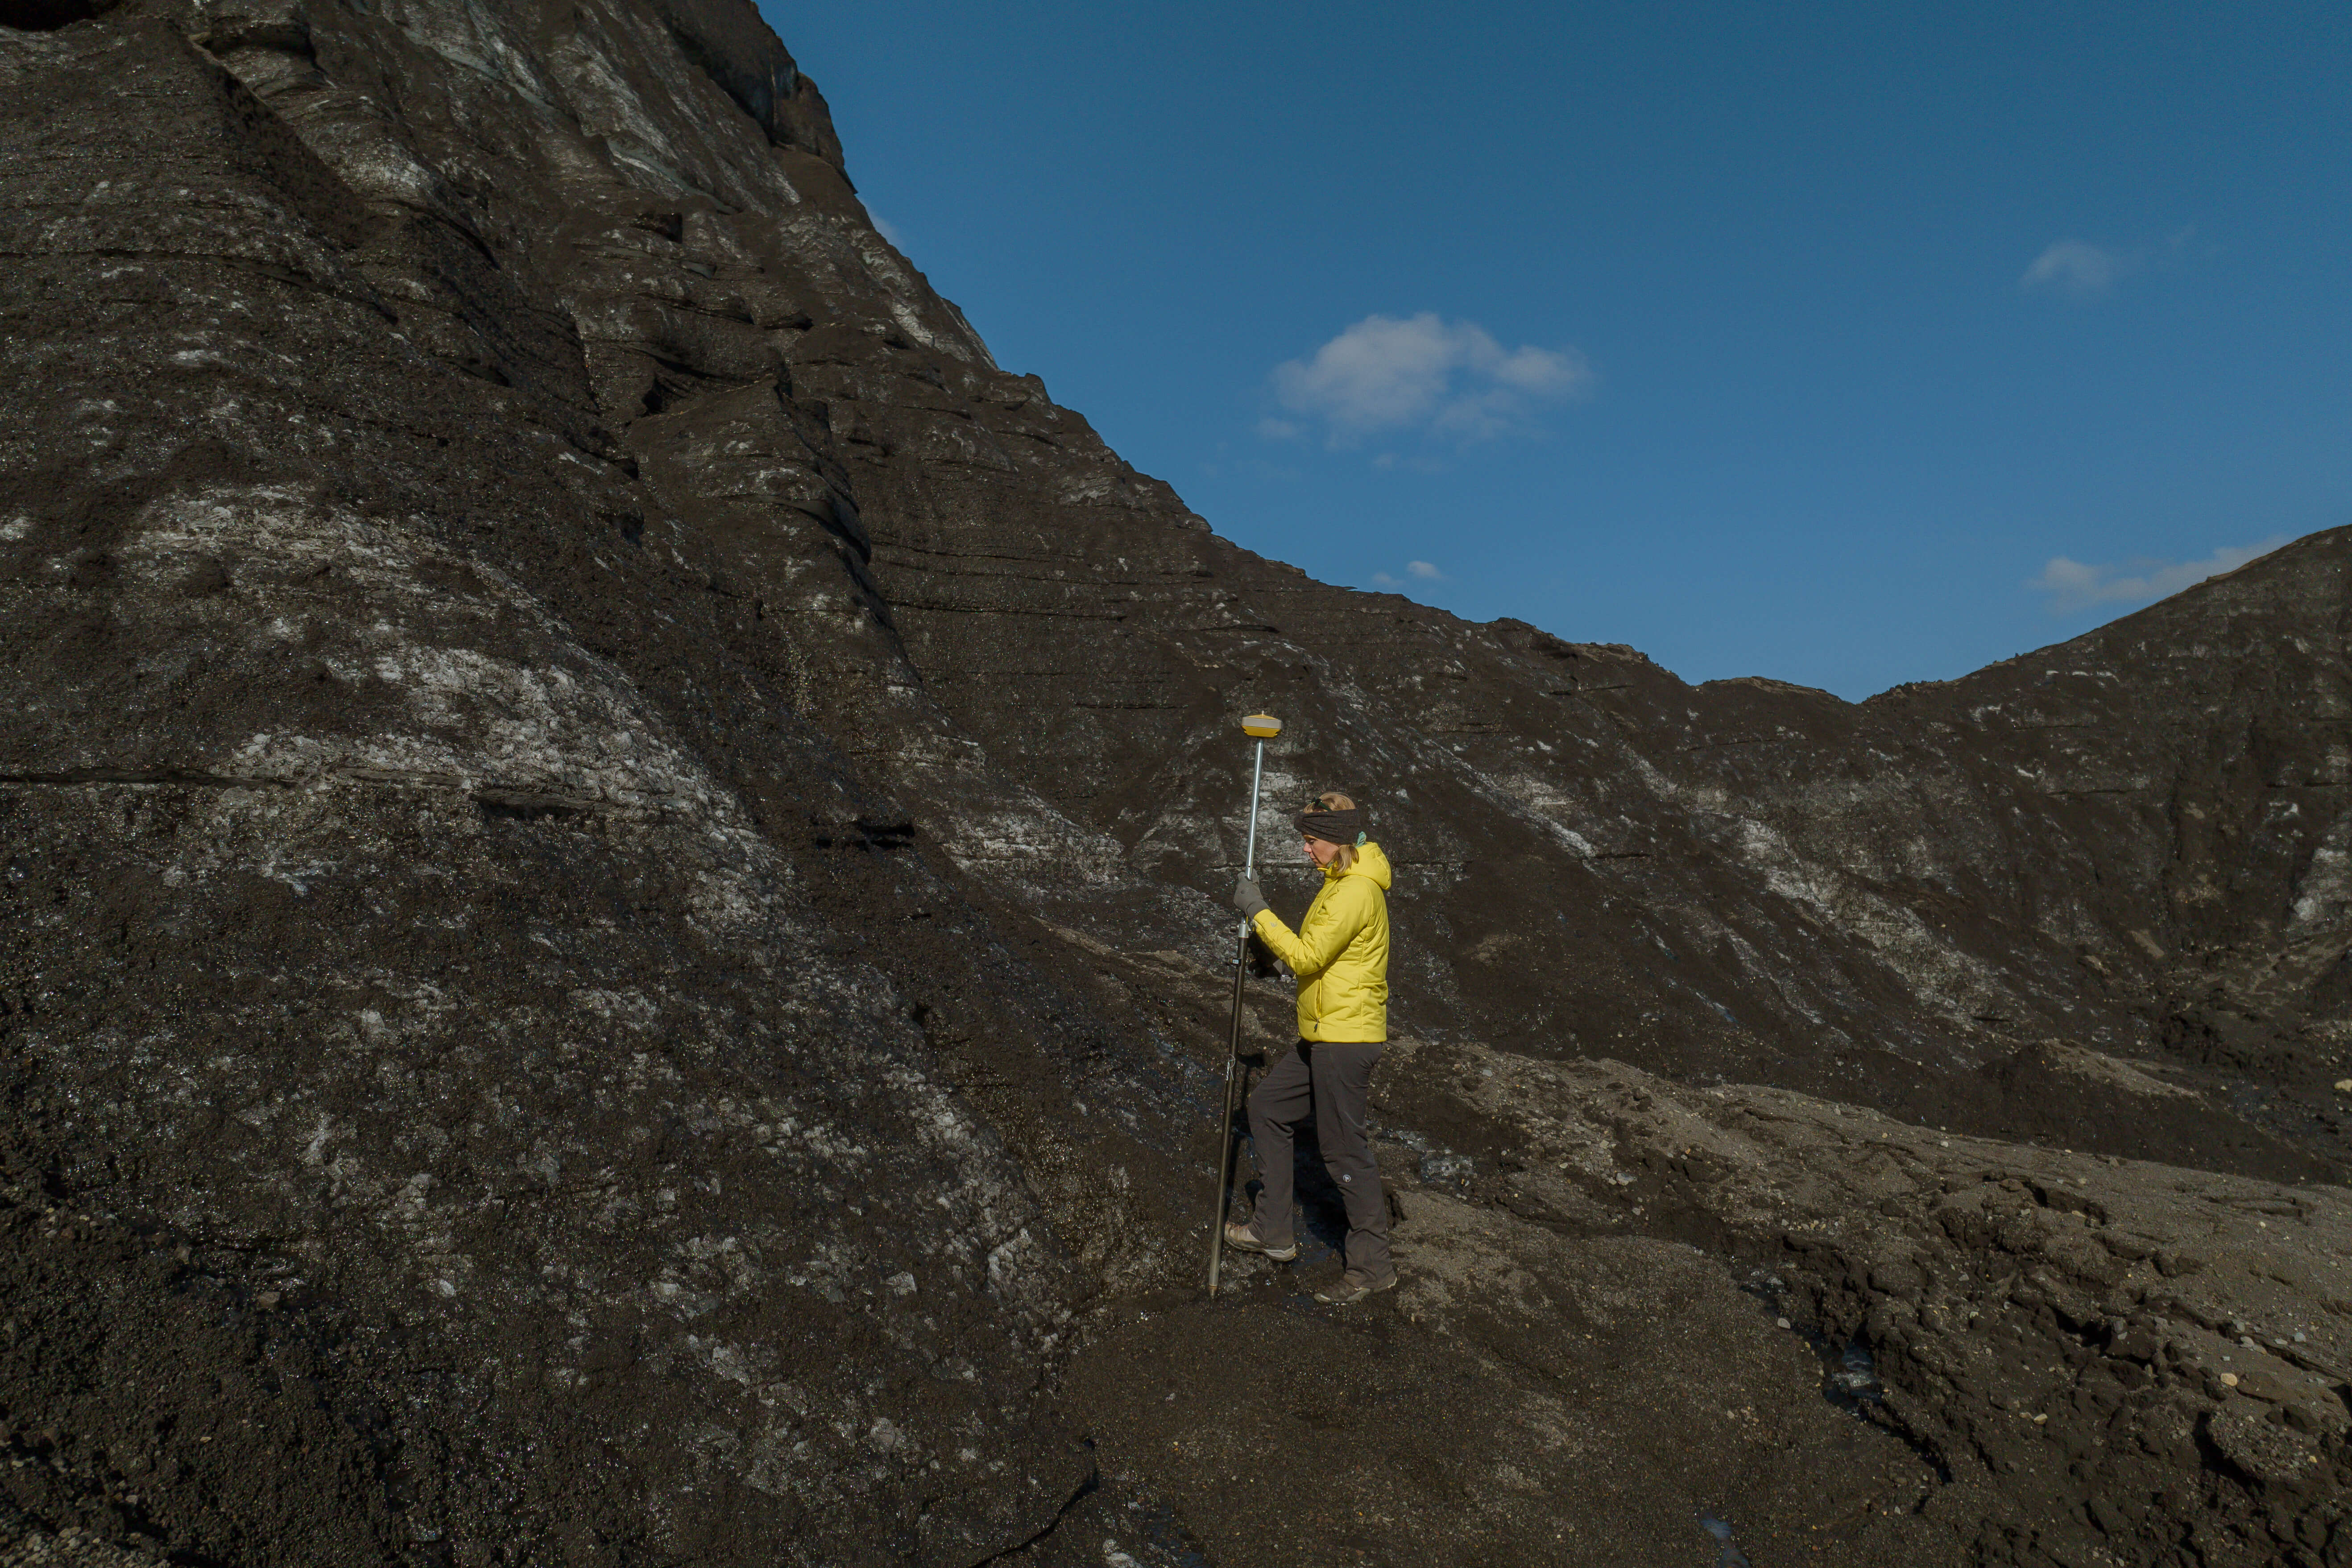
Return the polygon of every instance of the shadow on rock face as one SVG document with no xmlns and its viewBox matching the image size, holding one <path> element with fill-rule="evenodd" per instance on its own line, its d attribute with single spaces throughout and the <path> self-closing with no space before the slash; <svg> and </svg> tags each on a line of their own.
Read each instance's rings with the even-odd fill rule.
<svg viewBox="0 0 2352 1568">
<path fill-rule="evenodd" d="M 0 27 L 26 31 L 47 31 L 95 17 L 111 9 L 120 0 L 0 0 Z"/>
</svg>

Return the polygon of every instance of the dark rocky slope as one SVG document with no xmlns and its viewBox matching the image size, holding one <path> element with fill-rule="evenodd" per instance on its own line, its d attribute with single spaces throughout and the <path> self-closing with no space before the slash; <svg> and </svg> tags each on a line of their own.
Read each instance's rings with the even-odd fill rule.
<svg viewBox="0 0 2352 1568">
<path fill-rule="evenodd" d="M 2338 1562 L 2344 1469 L 2339 1075 L 2351 1045 L 2345 568 L 2352 531 L 2322 535 L 2063 647 L 1857 706 L 1763 680 L 1687 687 L 1637 655 L 1328 587 L 1232 546 L 986 348 L 865 218 L 816 88 L 734 1 L 0 4 L 0 315 L 18 395 L 1 405 L 0 1095 L 6 1101 L 0 1540 L 47 1552 L 142 1548 L 196 1562 L 1163 1561 L 1705 1562 L 1700 1511 L 1733 1518 L 1756 1561 Z M 1332 1321 L 1261 1272 L 1228 1304 L 1184 1300 L 1200 1241 L 1242 758 L 1234 714 L 1283 713 L 1276 798 L 1337 784 L 1370 796 L 1400 872 L 1399 1044 L 1383 1090 L 1413 1283 L 1371 1315 Z M 1875 1349 L 1887 1389 L 1854 1414 L 1821 1400 L 1801 1331 Z M 1235 1479 L 1290 1446 L 1328 1479 L 1278 1508 Z M 1256 1039 L 1282 1038 L 1281 986 L 1256 991 Z M 1281 1358 L 1279 1380 L 1240 1376 L 1244 1344 Z M 2252 1351 L 2260 1378 L 2223 1384 L 2219 1357 Z"/>
</svg>

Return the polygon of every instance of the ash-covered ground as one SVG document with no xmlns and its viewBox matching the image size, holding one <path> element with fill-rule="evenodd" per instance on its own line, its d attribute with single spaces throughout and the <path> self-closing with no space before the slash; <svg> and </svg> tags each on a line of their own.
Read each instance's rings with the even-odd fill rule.
<svg viewBox="0 0 2352 1568">
<path fill-rule="evenodd" d="M 2349 530 L 2318 535 L 2068 645 L 1858 705 L 1765 679 L 1689 687 L 1635 653 L 1328 586 L 1234 547 L 987 348 L 866 218 L 820 94 L 743 0 L 0 0 L 0 1563 L 369 1563 L 2231 1564 L 2350 1563 L 2346 1167 L 2352 1155 L 2352 698 L 2346 665 Z M 1328 1246 L 1201 1297 L 1245 762 L 1234 717 L 1280 713 L 1272 798 L 1339 786 L 1369 800 L 1397 872 L 1395 1037 L 1374 1085 L 1405 1285 L 1345 1313 L 1311 1303 Z M 1251 984 L 1252 1051 L 1287 1042 L 1286 982 Z"/>
</svg>

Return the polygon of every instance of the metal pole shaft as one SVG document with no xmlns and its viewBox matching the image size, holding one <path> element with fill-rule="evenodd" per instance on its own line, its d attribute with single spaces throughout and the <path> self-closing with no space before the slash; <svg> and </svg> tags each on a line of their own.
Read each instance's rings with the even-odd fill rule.
<svg viewBox="0 0 2352 1568">
<path fill-rule="evenodd" d="M 1246 965 L 1251 923 L 1245 917 L 1239 928 L 1228 1054 L 1225 1061 L 1220 1154 L 1216 1170 L 1215 1202 L 1213 1209 L 1207 1290 L 1212 1297 L 1218 1291 L 1234 1139 L 1234 1100 L 1242 1038 Z M 1259 806 L 1265 743 L 1262 739 L 1256 742 L 1245 852 L 1245 877 L 1255 877 L 1255 843 Z"/>
<path fill-rule="evenodd" d="M 1257 825 L 1265 741 L 1258 740 L 1255 748 L 1245 853 L 1245 877 L 1255 878 L 1255 842 Z M 1245 935 L 1249 928 L 1246 919 L 1242 926 Z"/>
</svg>

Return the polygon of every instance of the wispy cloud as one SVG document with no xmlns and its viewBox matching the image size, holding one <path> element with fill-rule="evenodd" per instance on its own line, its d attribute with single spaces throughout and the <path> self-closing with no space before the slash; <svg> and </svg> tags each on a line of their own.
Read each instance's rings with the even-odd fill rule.
<svg viewBox="0 0 2352 1568">
<path fill-rule="evenodd" d="M 2020 287 L 2027 290 L 2056 293 L 2084 300 L 2105 296 L 2137 260 L 2133 256 L 2070 237 L 2052 243 L 2032 262 L 2020 279 Z"/>
<path fill-rule="evenodd" d="M 2107 605 L 2143 605 L 2168 596 L 2208 578 L 2235 569 L 2273 551 L 2289 542 L 2281 534 L 2250 546 L 2219 548 L 2204 561 L 2175 562 L 2140 557 L 2120 564 L 2086 564 L 2063 556 L 2054 557 L 2025 586 L 2046 596 L 2046 608 L 2053 615 L 2065 615 Z"/>
<path fill-rule="evenodd" d="M 1535 401 L 1588 392 L 1594 374 L 1580 353 L 1527 345 L 1507 350 L 1482 327 L 1425 312 L 1404 319 L 1373 315 L 1357 322 L 1304 359 L 1282 363 L 1271 375 L 1280 406 L 1301 419 L 1319 421 L 1331 446 L 1349 446 L 1374 433 L 1419 430 L 1465 440 L 1492 437 L 1524 425 Z M 1275 418 L 1261 422 L 1260 433 L 1274 438 L 1290 438 L 1305 433 L 1297 420 Z"/>
<path fill-rule="evenodd" d="M 1441 569 L 1430 562 L 1416 560 L 1408 563 L 1405 568 L 1408 578 L 1422 582 L 1437 583 L 1450 580 Z M 1383 572 L 1371 574 L 1370 581 L 1382 588 L 1395 590 L 1410 585 L 1407 581 Z"/>
</svg>

